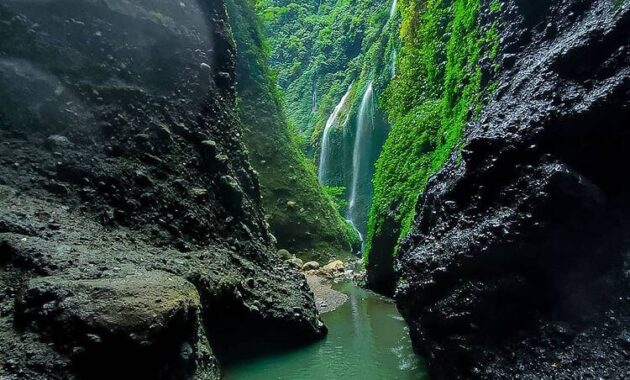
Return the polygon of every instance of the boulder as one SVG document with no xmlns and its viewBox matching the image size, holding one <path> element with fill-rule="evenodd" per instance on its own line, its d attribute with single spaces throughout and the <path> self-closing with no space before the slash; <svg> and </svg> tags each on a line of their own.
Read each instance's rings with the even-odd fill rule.
<svg viewBox="0 0 630 380">
<path fill-rule="evenodd" d="M 303 266 L 304 265 L 302 260 L 298 258 L 293 258 L 286 261 L 288 262 L 288 263 L 298 269 L 301 269 Z"/>
<path fill-rule="evenodd" d="M 343 262 L 339 260 L 335 260 L 324 266 L 320 271 L 321 274 L 328 277 L 335 277 L 339 275 L 344 273 L 345 269 L 344 263 Z"/>
<path fill-rule="evenodd" d="M 318 262 L 314 261 L 311 261 L 306 263 L 302 266 L 302 270 L 304 271 L 317 270 L 320 268 L 320 264 Z"/>
<path fill-rule="evenodd" d="M 208 366 L 216 371 L 216 364 L 211 358 L 210 350 L 205 340 L 200 315 L 200 298 L 194 286 L 183 278 L 157 271 L 152 271 L 120 278 L 85 280 L 73 280 L 58 276 L 33 279 L 28 284 L 17 305 L 18 323 L 38 333 L 55 344 L 60 351 L 68 353 L 77 368 L 86 378 L 101 377 L 105 374 L 116 378 L 123 370 L 126 376 L 130 373 L 156 378 L 168 374 L 174 378 L 186 378 L 195 373 L 199 366 Z"/>
<path fill-rule="evenodd" d="M 289 260 L 293 257 L 289 251 L 285 249 L 281 249 L 277 251 L 278 255 L 284 260 Z"/>
<path fill-rule="evenodd" d="M 68 148 L 72 147 L 72 143 L 67 137 L 60 135 L 51 135 L 46 139 L 45 146 L 50 149 Z"/>
</svg>

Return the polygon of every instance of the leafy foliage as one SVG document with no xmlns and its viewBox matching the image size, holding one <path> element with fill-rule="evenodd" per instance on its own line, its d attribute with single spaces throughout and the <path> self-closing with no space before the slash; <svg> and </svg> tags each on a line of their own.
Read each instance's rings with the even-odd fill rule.
<svg viewBox="0 0 630 380">
<path fill-rule="evenodd" d="M 345 197 L 346 195 L 346 188 L 341 186 L 324 186 L 324 190 L 331 199 L 339 213 L 342 214 L 344 213 L 348 205 L 348 202 Z"/>
<path fill-rule="evenodd" d="M 257 5 L 258 12 L 264 23 L 264 31 L 271 47 L 270 64 L 278 73 L 279 84 L 284 92 L 284 104 L 289 122 L 307 138 L 311 138 L 311 146 L 318 146 L 325 121 L 341 97 L 353 81 L 357 88 L 364 88 L 369 76 L 375 76 L 385 63 L 377 57 L 378 50 L 392 47 L 382 43 L 383 31 L 388 19 L 388 7 L 383 5 L 383 0 L 306 0 L 302 1 L 278 0 L 258 0 Z M 351 102 L 359 101 L 355 96 Z"/>
<path fill-rule="evenodd" d="M 400 228 L 399 240 L 409 232 L 415 213 L 415 207 L 428 181 L 460 147 L 465 127 L 478 113 L 495 86 L 491 80 L 496 69 L 494 62 L 499 49 L 498 24 L 492 21 L 501 10 L 502 3 L 497 0 L 399 0 L 398 8 L 402 15 L 402 24 L 389 20 L 389 8 L 380 0 L 309 0 L 298 2 L 287 0 L 258 0 L 258 11 L 265 21 L 265 33 L 270 42 L 271 66 L 277 69 L 279 82 L 284 94 L 283 102 L 289 119 L 306 138 L 311 137 L 311 148 L 317 148 L 326 119 L 350 84 L 354 83 L 350 101 L 355 109 L 360 97 L 359 89 L 365 88 L 368 81 L 372 81 L 392 129 L 377 164 L 366 246 L 366 259 L 370 255 L 373 241 L 381 234 L 385 215 L 393 214 Z M 396 73 L 392 79 L 390 60 L 397 48 Z M 392 254 L 396 247 L 391 247 L 391 251 L 376 254 Z"/>
<path fill-rule="evenodd" d="M 499 49 L 499 41 L 496 22 L 490 29 L 481 29 L 482 0 L 400 0 L 403 17 L 400 33 L 402 46 L 398 59 L 398 73 L 386 89 L 383 104 L 393 128 L 378 161 L 374 184 L 375 192 L 370 216 L 366 252 L 366 259 L 370 259 L 372 240 L 379 234 L 385 215 L 394 210 L 396 220 L 401 227 L 399 238 L 406 236 L 410 230 L 415 214 L 415 207 L 430 177 L 443 166 L 454 150 L 460 148 L 463 133 L 468 121 L 479 112 L 483 104 L 485 94 L 492 92 L 494 85 L 489 82 L 494 70 L 492 63 Z M 487 5 L 490 17 L 500 10 L 500 3 L 495 0 Z M 389 252 L 380 252 L 374 254 L 392 254 Z"/>
<path fill-rule="evenodd" d="M 258 0 L 258 12 L 266 21 L 265 30 L 271 49 L 271 66 L 277 70 L 280 86 L 284 94 L 283 103 L 289 121 L 307 139 L 306 152 L 318 163 L 325 124 L 344 95 L 348 92 L 337 123 L 329 135 L 329 153 L 334 156 L 333 162 L 327 167 L 326 184 L 345 187 L 350 189 L 355 178 L 360 178 L 360 182 L 354 194 L 355 200 L 352 218 L 357 228 L 365 235 L 372 190 L 370 179 L 374 170 L 374 164 L 389 129 L 382 111 L 375 107 L 370 109 L 372 128 L 368 145 L 362 146 L 360 173 L 354 173 L 355 164 L 354 147 L 358 125 L 358 113 L 366 88 L 372 83 L 376 100 L 391 78 L 392 72 L 392 59 L 396 45 L 399 18 L 397 12 L 390 18 L 391 0 L 312 0 L 300 1 L 274 0 Z"/>
</svg>

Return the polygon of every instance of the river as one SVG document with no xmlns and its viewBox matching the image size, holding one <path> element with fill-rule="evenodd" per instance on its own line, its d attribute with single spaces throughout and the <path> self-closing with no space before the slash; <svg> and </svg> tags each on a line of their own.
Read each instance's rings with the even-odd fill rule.
<svg viewBox="0 0 630 380">
<path fill-rule="evenodd" d="M 245 360 L 224 369 L 224 379 L 229 380 L 410 380 L 428 380 L 422 360 L 413 353 L 407 327 L 392 301 L 349 283 L 338 284 L 336 289 L 349 295 L 349 301 L 334 311 L 321 315 L 329 330 L 328 336 L 320 342 L 288 352 L 260 357 L 250 360 Z"/>
</svg>

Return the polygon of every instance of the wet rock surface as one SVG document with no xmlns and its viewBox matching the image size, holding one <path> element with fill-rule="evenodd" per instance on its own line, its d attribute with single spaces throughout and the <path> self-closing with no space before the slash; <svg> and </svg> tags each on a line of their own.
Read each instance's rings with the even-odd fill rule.
<svg viewBox="0 0 630 380">
<path fill-rule="evenodd" d="M 502 65 L 496 94 L 479 118 L 469 126 L 459 160 L 456 154 L 432 180 L 419 204 L 414 230 L 401 247 L 397 261 L 401 278 L 396 296 L 401 313 L 409 324 L 414 346 L 426 359 L 434 379 L 579 379 L 594 378 L 621 379 L 630 377 L 629 351 L 624 339 L 630 320 L 628 226 L 630 181 L 622 172 L 630 157 L 624 143 L 630 136 L 627 122 L 630 118 L 630 10 L 626 1 L 580 1 L 534 2 L 512 1 L 504 3 L 502 35 Z"/>
<path fill-rule="evenodd" d="M 8 0 L 0 4 L 0 240 L 0 376 L 4 379 L 144 378 L 167 379 L 218 379 L 218 361 L 233 339 L 260 341 L 265 333 L 284 343 L 315 339 L 325 332 L 304 277 L 278 257 L 265 223 L 257 178 L 250 166 L 241 141 L 239 121 L 235 115 L 234 50 L 222 1 L 182 1 L 30 2 Z"/>
<path fill-rule="evenodd" d="M 218 364 L 210 351 L 201 319 L 201 307 L 200 298 L 195 287 L 184 279 L 165 272 L 151 271 L 124 277 L 83 280 L 73 280 L 58 276 L 39 277 L 29 281 L 17 304 L 17 323 L 22 327 L 40 333 L 55 343 L 59 350 L 71 357 L 79 373 L 88 378 L 116 376 L 116 371 L 109 361 L 102 361 L 103 356 L 126 368 L 129 376 L 188 378 L 197 370 L 217 376 Z"/>
</svg>

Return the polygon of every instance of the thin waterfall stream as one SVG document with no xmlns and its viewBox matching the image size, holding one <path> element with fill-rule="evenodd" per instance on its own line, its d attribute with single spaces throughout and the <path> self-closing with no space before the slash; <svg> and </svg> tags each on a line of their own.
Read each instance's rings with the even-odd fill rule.
<svg viewBox="0 0 630 380">
<path fill-rule="evenodd" d="M 312 108 L 311 112 L 315 113 L 317 110 L 317 106 L 318 98 L 317 87 L 315 83 L 313 87 L 312 100 Z"/>
<path fill-rule="evenodd" d="M 397 52 L 397 51 L 395 48 L 392 52 L 391 72 L 391 78 L 395 77 L 396 73 Z"/>
<path fill-rule="evenodd" d="M 389 15 L 390 20 L 395 16 L 397 8 L 397 0 L 393 0 L 392 5 L 390 11 L 390 17 Z"/>
<path fill-rule="evenodd" d="M 361 198 L 360 189 L 361 186 L 369 186 L 370 182 L 369 151 L 370 138 L 374 127 L 374 100 L 373 83 L 370 81 L 364 93 L 359 109 L 357 117 L 357 126 L 353 151 L 352 168 L 352 178 L 348 212 L 347 219 L 360 231 L 364 230 L 359 224 L 359 220 L 365 215 L 367 215 L 367 203 Z"/>
<path fill-rule="evenodd" d="M 319 167 L 318 174 L 319 180 L 322 185 L 326 185 L 332 160 L 331 153 L 331 132 L 334 127 L 338 125 L 339 116 L 344 108 L 350 95 L 351 86 L 350 86 L 328 119 L 322 136 L 321 149 L 318 169 Z"/>
</svg>

